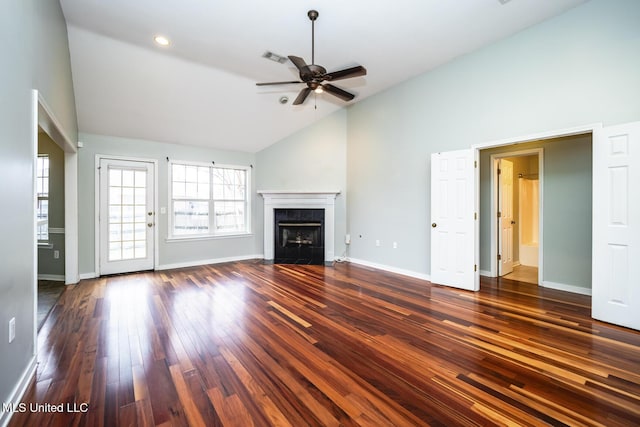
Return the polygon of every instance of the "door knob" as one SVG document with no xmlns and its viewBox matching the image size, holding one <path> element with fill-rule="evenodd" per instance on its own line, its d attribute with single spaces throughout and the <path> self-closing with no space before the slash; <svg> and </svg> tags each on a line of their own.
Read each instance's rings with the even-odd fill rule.
<svg viewBox="0 0 640 427">
<path fill-rule="evenodd" d="M 436 228 L 437 226 L 437 224 L 435 223 L 433 223 L 431 224 L 432 228 Z"/>
<path fill-rule="evenodd" d="M 153 225 L 153 223 L 148 223 L 147 225 L 148 227 L 152 227 Z"/>
<path fill-rule="evenodd" d="M 516 223 L 516 221 L 512 220 L 511 223 L 513 225 L 517 224 Z"/>
</svg>

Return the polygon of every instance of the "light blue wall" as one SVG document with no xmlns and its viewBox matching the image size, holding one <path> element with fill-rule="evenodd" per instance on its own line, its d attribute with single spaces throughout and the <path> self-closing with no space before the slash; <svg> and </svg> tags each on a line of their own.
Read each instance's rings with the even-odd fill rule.
<svg viewBox="0 0 640 427">
<path fill-rule="evenodd" d="M 107 155 L 156 160 L 158 165 L 157 177 L 158 187 L 158 206 L 168 208 L 168 163 L 165 159 L 202 162 L 214 161 L 219 164 L 246 166 L 255 165 L 255 155 L 249 153 L 215 150 L 199 147 L 96 135 L 80 134 L 80 140 L 84 146 L 79 151 L 78 184 L 78 201 L 82 209 L 79 218 L 79 268 L 81 276 L 96 273 L 95 258 L 95 163 L 96 155 Z M 159 237 L 158 245 L 159 251 L 159 267 L 163 268 L 174 264 L 195 263 L 201 261 L 248 257 L 261 254 L 261 239 L 260 246 L 256 243 L 255 232 L 247 236 L 209 239 L 197 241 L 167 242 L 168 228 L 168 215 L 158 213 L 157 218 Z M 252 201 L 252 224 L 256 222 L 256 204 L 261 201 L 255 199 L 255 177 L 252 183 L 254 197 Z M 255 176 L 256 166 L 252 172 Z"/>
<path fill-rule="evenodd" d="M 259 190 L 306 190 L 325 191 L 334 190 L 342 192 L 336 197 L 335 216 L 335 255 L 340 258 L 345 252 L 344 238 L 346 231 L 346 215 L 347 185 L 346 180 L 347 114 L 345 110 L 340 110 L 311 126 L 263 150 L 256 155 L 259 167 L 256 176 Z M 262 215 L 263 200 L 259 200 L 260 215 Z M 262 222 L 258 220 L 260 229 L 262 234 Z"/>
<path fill-rule="evenodd" d="M 351 257 L 423 274 L 430 274 L 430 155 L 434 152 L 468 148 L 476 144 L 540 132 L 599 122 L 611 124 L 640 120 L 640 2 L 632 0 L 593 0 L 554 18 L 450 63 L 360 102 L 348 110 L 347 180 L 348 184 L 348 228 L 353 238 L 350 253 Z M 570 276 L 573 265 L 557 266 L 558 281 Z M 398 249 L 391 248 L 392 241 L 398 241 Z M 375 240 L 381 240 L 381 247 L 375 247 Z"/>
<path fill-rule="evenodd" d="M 12 243 L 0 246 L 0 343 L 0 402 L 7 402 L 34 355 L 35 244 L 34 221 L 33 167 L 36 151 L 33 142 L 35 125 L 32 121 L 32 89 L 38 89 L 67 134 L 73 139 L 77 133 L 74 95 L 72 90 L 69 55 L 65 22 L 58 1 L 16 0 L 3 0 L 0 4 L 0 38 L 2 42 L 0 59 L 0 179 L 5 185 L 0 186 L 0 197 L 5 208 L 0 213 L 0 232 L 3 241 Z M 8 322 L 11 317 L 16 317 L 16 340 L 8 344 Z M 0 412 L 0 425 L 7 415 Z"/>
</svg>

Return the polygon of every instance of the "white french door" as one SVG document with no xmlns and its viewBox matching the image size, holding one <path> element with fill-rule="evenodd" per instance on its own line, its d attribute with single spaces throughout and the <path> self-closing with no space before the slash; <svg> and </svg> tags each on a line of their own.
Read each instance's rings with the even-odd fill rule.
<svg viewBox="0 0 640 427">
<path fill-rule="evenodd" d="M 638 183 L 640 183 L 640 121 L 622 125 L 606 127 L 594 133 L 593 148 L 593 215 L 592 316 L 597 319 L 640 330 L 640 238 L 640 199 L 638 195 Z"/>
<path fill-rule="evenodd" d="M 479 290 L 479 275 L 476 271 L 475 250 L 475 183 L 474 150 L 469 149 L 447 152 L 433 153 L 431 158 L 431 281 L 435 283 L 475 291 Z"/>
<path fill-rule="evenodd" d="M 499 215 L 498 221 L 499 225 L 499 255 L 500 259 L 498 264 L 499 270 L 498 275 L 502 276 L 513 272 L 513 244 L 514 240 L 513 231 L 514 220 L 513 207 L 513 162 L 506 159 L 500 159 L 498 164 L 499 178 L 499 189 L 498 193 Z"/>
<path fill-rule="evenodd" d="M 99 271 L 101 275 L 154 269 L 154 233 L 155 223 L 154 200 L 154 164 L 150 162 L 101 158 L 99 165 Z"/>
</svg>

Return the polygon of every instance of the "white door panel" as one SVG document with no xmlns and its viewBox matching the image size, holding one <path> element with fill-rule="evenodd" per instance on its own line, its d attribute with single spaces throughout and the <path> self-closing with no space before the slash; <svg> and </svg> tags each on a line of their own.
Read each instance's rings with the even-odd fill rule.
<svg viewBox="0 0 640 427">
<path fill-rule="evenodd" d="M 592 287 L 592 316 L 597 319 L 623 326 L 640 329 L 640 242 L 640 202 L 637 187 L 640 182 L 640 122 L 608 127 L 594 133 L 593 150 L 593 252 Z"/>
<path fill-rule="evenodd" d="M 154 164 L 146 162 L 105 159 L 100 159 L 100 225 L 99 241 L 100 253 L 100 275 L 147 270 L 154 269 L 154 238 L 155 216 L 153 211 L 154 179 Z"/>
<path fill-rule="evenodd" d="M 505 275 L 513 271 L 513 169 L 513 162 L 505 159 L 499 159 L 499 189 L 498 193 L 499 199 L 499 228 L 500 232 L 499 245 L 500 262 L 498 263 L 499 267 L 499 276 Z"/>
<path fill-rule="evenodd" d="M 474 178 L 474 151 L 470 149 L 432 154 L 431 163 L 431 280 L 435 283 L 471 290 L 479 290 L 475 269 Z"/>
</svg>

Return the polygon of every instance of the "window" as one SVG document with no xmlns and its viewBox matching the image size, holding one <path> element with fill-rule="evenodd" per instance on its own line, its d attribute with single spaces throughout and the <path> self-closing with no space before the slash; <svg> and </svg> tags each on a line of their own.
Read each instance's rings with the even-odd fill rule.
<svg viewBox="0 0 640 427">
<path fill-rule="evenodd" d="M 222 166 L 217 166 L 171 162 L 169 167 L 170 181 L 170 237 L 197 237 L 249 233 L 249 189 L 250 170 L 244 167 Z"/>
<path fill-rule="evenodd" d="M 36 165 L 36 172 L 37 218 L 37 228 L 36 232 L 38 241 L 43 242 L 47 242 L 49 237 L 48 228 L 48 217 L 49 195 L 49 155 L 38 155 Z"/>
</svg>

